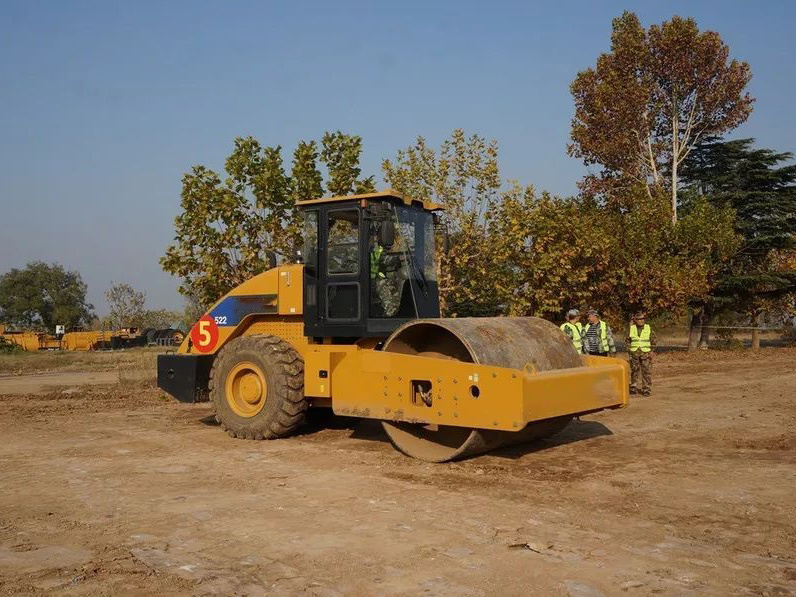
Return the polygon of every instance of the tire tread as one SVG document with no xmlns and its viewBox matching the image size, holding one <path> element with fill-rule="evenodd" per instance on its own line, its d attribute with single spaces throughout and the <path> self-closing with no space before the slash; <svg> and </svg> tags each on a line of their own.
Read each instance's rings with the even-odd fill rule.
<svg viewBox="0 0 796 597">
<path fill-rule="evenodd" d="M 308 403 L 303 391 L 304 365 L 300 356 L 290 344 L 283 339 L 273 335 L 251 335 L 237 338 L 226 344 L 219 352 L 210 371 L 209 391 L 215 419 L 230 436 L 244 439 L 274 439 L 287 436 L 295 432 L 304 422 Z M 227 420 L 218 405 L 227 399 L 224 395 L 224 382 L 220 378 L 222 372 L 235 363 L 237 354 L 242 351 L 251 351 L 260 354 L 264 360 L 273 366 L 281 383 L 273 383 L 274 379 L 268 379 L 268 391 L 266 407 L 244 426 L 231 419 Z M 272 409 L 267 407 L 270 401 L 278 401 L 278 408 Z"/>
</svg>

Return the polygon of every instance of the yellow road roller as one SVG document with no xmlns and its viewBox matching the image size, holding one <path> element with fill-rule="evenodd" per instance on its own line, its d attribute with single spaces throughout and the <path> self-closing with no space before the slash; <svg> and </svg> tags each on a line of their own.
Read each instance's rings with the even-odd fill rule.
<svg viewBox="0 0 796 597">
<path fill-rule="evenodd" d="M 175 353 L 158 355 L 158 386 L 182 402 L 211 400 L 217 421 L 230 436 L 249 439 L 273 439 L 290 435 L 303 424 L 308 407 L 332 408 L 335 414 L 380 420 L 395 448 L 412 457 L 439 463 L 486 452 L 501 446 L 544 438 L 560 431 L 576 416 L 628 405 L 628 376 L 626 364 L 618 359 L 580 356 L 559 328 L 539 317 L 440 318 L 435 263 L 435 213 L 442 207 L 389 190 L 377 193 L 301 201 L 297 204 L 303 216 L 303 248 L 298 262 L 274 267 L 242 283 L 219 300 L 198 320 Z"/>
</svg>

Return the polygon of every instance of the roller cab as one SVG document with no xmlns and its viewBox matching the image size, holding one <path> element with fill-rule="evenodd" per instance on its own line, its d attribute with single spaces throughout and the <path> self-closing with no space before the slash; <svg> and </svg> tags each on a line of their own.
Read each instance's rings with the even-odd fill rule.
<svg viewBox="0 0 796 597">
<path fill-rule="evenodd" d="M 402 453 L 429 461 L 442 462 L 481 453 L 500 446 L 543 438 L 562 430 L 574 416 L 628 405 L 628 366 L 616 359 L 579 356 L 566 336 L 554 325 L 540 318 L 440 318 L 435 266 L 435 214 L 439 206 L 388 192 L 298 202 L 304 217 L 302 262 L 272 268 L 248 280 L 220 299 L 195 325 L 176 353 L 158 357 L 158 386 L 184 402 L 210 398 L 220 425 L 233 437 L 268 440 L 291 434 L 302 424 L 308 407 L 330 407 L 337 414 L 382 420 L 387 436 Z"/>
</svg>

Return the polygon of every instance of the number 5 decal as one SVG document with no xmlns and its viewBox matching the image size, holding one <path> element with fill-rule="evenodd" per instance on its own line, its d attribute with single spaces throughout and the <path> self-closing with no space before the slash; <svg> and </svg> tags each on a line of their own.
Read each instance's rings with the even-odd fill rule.
<svg viewBox="0 0 796 597">
<path fill-rule="evenodd" d="M 196 350 L 202 353 L 207 353 L 212 351 L 218 342 L 219 334 L 219 330 L 217 325 L 213 318 L 208 315 L 205 315 L 197 321 L 191 330 L 190 335 L 192 343 Z"/>
</svg>

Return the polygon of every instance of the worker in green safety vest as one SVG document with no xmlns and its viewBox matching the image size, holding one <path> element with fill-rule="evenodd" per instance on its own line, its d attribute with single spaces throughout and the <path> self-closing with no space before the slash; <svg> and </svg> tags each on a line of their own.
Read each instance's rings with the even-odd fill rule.
<svg viewBox="0 0 796 597">
<path fill-rule="evenodd" d="M 657 339 L 650 325 L 646 323 L 646 313 L 639 312 L 634 315 L 631 321 L 626 342 L 631 370 L 630 394 L 651 395 L 651 373 L 652 357 L 657 344 Z"/>
<path fill-rule="evenodd" d="M 399 278 L 399 272 L 387 267 L 386 261 L 391 258 L 384 246 L 380 244 L 375 233 L 372 237 L 369 254 L 370 292 L 370 312 L 372 317 L 394 317 L 400 305 L 400 295 L 398 290 Z"/>
<path fill-rule="evenodd" d="M 384 252 L 384 247 L 377 242 L 375 242 L 370 251 L 370 274 L 372 279 L 383 279 L 386 277 L 381 268 L 381 259 Z"/>
<path fill-rule="evenodd" d="M 570 309 L 566 315 L 566 322 L 561 325 L 560 328 L 571 340 L 576 351 L 580 354 L 584 352 L 583 345 L 583 327 L 580 321 L 580 312 L 576 309 Z"/>
</svg>

